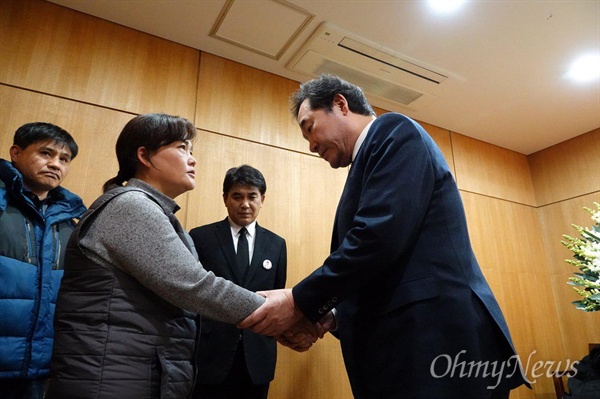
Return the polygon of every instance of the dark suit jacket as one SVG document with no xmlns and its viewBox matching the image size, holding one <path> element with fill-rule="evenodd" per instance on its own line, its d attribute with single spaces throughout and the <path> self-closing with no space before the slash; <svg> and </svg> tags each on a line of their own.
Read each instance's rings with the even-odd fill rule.
<svg viewBox="0 0 600 399">
<path fill-rule="evenodd" d="M 190 233 L 195 245 L 201 264 L 208 270 L 252 291 L 279 289 L 285 287 L 287 268 L 286 242 L 283 238 L 256 224 L 256 234 L 253 255 L 248 273 L 244 276 L 244 271 L 238 267 L 229 222 L 225 220 L 192 229 Z M 213 384 L 222 382 L 230 370 L 241 332 L 243 341 L 245 356 L 250 376 L 254 384 L 266 384 L 274 378 L 277 351 L 276 342 L 273 338 L 255 334 L 248 330 L 239 330 L 233 325 L 219 322 L 203 317 L 197 358 L 198 372 L 198 383 Z M 269 260 L 272 266 L 269 270 L 262 266 Z"/>
<path fill-rule="evenodd" d="M 491 375 L 492 361 L 507 361 L 515 353 L 506 322 L 476 260 L 470 244 L 464 211 L 458 189 L 440 150 L 423 128 L 402 114 L 389 113 L 377 118 L 372 125 L 351 167 L 337 210 L 332 238 L 331 253 L 322 266 L 294 287 L 293 294 L 296 304 L 309 319 L 317 322 L 332 306 L 337 309 L 338 332 L 349 377 L 356 398 L 487 398 L 497 382 Z M 508 389 L 521 384 L 523 380 L 514 360 L 506 366 L 513 379 L 501 380 L 500 388 Z M 469 361 L 481 362 L 481 368 L 467 375 Z M 459 367 L 464 360 L 466 365 L 461 376 Z M 486 363 L 488 378 L 482 378 Z"/>
</svg>

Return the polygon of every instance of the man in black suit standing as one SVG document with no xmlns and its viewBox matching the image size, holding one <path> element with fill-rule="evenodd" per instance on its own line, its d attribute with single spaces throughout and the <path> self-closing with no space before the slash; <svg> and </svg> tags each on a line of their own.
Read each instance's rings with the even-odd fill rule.
<svg viewBox="0 0 600 399">
<path fill-rule="evenodd" d="M 377 117 L 360 88 L 333 75 L 323 75 L 302 85 L 292 98 L 292 112 L 311 151 L 318 154 L 334 168 L 351 166 L 335 217 L 330 254 L 319 268 L 291 289 L 263 292 L 267 299 L 264 304 L 238 326 L 276 337 L 303 317 L 331 329 L 335 325 L 354 397 L 358 399 L 507 399 L 510 391 L 525 382 L 505 319 L 474 255 L 469 238 L 465 213 L 456 183 L 440 150 L 424 129 L 412 119 L 397 113 L 388 113 Z M 332 307 L 335 311 L 336 324 L 332 320 Z"/>
<path fill-rule="evenodd" d="M 252 291 L 285 288 L 287 265 L 286 243 L 283 238 L 260 226 L 256 221 L 265 198 L 266 182 L 260 171 L 248 165 L 228 169 L 223 184 L 223 199 L 229 215 L 224 220 L 192 229 L 190 233 L 202 264 L 205 269 Z M 231 325 L 203 318 L 197 358 L 198 375 L 193 398 L 210 399 L 267 399 L 270 381 L 274 379 L 277 351 L 275 338 L 256 334 L 248 330 L 240 330 Z"/>
</svg>

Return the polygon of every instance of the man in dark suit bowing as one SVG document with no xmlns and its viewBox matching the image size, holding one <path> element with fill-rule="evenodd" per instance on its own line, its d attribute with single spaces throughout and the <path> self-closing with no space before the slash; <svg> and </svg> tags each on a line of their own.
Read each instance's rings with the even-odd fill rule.
<svg viewBox="0 0 600 399">
<path fill-rule="evenodd" d="M 439 148 L 421 126 L 404 115 L 390 112 L 376 118 L 361 89 L 335 76 L 323 75 L 302 85 L 292 98 L 292 111 L 312 152 L 317 153 L 334 168 L 351 166 L 336 213 L 330 255 L 321 266 L 292 289 L 266 292 L 266 302 L 238 326 L 275 337 L 302 317 L 336 330 L 335 334 L 340 340 L 346 368 L 355 398 L 366 399 L 474 399 L 507 398 L 510 390 L 525 382 L 504 317 L 479 267 L 470 244 L 464 210 L 457 186 Z"/>
<path fill-rule="evenodd" d="M 285 288 L 287 265 L 286 243 L 284 239 L 259 225 L 256 220 L 265 199 L 266 183 L 261 171 L 246 164 L 227 170 L 223 185 L 223 199 L 229 216 L 221 221 L 192 229 L 190 232 L 203 267 L 252 291 Z M 240 330 L 231 325 L 203 318 L 197 358 L 198 376 L 193 398 L 212 399 L 267 399 L 270 381 L 274 378 L 277 352 L 276 342 L 272 337 L 260 335 L 247 330 Z"/>
</svg>

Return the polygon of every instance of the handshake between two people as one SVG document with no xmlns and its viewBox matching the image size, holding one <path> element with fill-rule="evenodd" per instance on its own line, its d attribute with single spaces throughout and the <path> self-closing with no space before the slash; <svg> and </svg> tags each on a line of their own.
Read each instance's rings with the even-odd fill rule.
<svg viewBox="0 0 600 399">
<path fill-rule="evenodd" d="M 241 329 L 247 328 L 256 333 L 275 337 L 279 343 L 299 352 L 307 351 L 319 338 L 323 338 L 326 333 L 336 328 L 335 317 L 331 311 L 324 316 L 318 323 L 312 323 L 299 311 L 295 305 L 291 289 L 278 289 L 280 290 L 260 291 L 256 293 L 266 298 L 264 303 L 245 319 L 238 323 L 237 327 Z"/>
</svg>

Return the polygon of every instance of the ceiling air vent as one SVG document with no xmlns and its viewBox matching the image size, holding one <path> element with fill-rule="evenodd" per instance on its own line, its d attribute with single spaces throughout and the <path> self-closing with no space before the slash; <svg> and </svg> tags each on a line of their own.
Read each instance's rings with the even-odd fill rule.
<svg viewBox="0 0 600 399">
<path fill-rule="evenodd" d="M 375 96 L 383 108 L 386 104 L 400 105 L 406 108 L 417 110 L 432 102 L 446 89 L 456 83 L 462 82 L 461 79 L 385 48 L 352 35 L 328 23 L 322 23 L 288 64 L 287 68 L 313 77 L 325 73 L 335 74 L 361 87 L 367 95 Z"/>
</svg>

